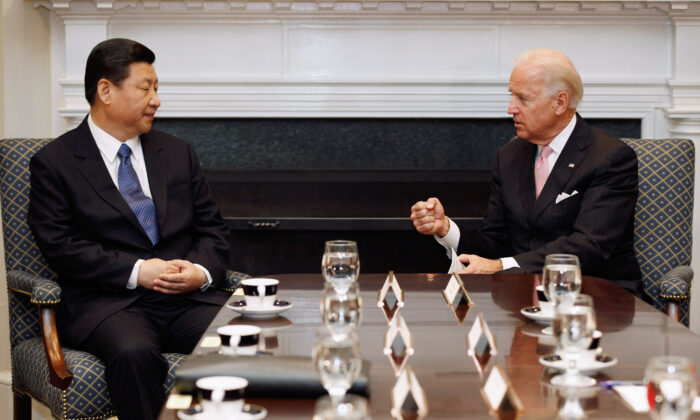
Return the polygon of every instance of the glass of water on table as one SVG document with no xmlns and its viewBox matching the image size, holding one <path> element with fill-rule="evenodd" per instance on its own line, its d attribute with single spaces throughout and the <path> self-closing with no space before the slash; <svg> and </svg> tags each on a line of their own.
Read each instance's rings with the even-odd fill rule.
<svg viewBox="0 0 700 420">
<path fill-rule="evenodd" d="M 338 293 L 346 293 L 351 285 L 356 281 L 360 271 L 360 263 L 357 245 L 355 241 L 341 240 L 326 241 L 322 262 L 322 273 L 326 281 L 331 284 Z"/>
</svg>

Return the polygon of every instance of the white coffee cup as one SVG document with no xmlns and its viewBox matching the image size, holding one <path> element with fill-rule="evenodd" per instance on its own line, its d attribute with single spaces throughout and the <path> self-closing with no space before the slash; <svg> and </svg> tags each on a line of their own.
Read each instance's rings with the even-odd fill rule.
<svg viewBox="0 0 700 420">
<path fill-rule="evenodd" d="M 245 297 L 246 307 L 251 309 L 266 308 L 272 308 L 276 299 L 277 289 L 279 282 L 278 280 L 269 278 L 250 278 L 241 281 Z"/>
<path fill-rule="evenodd" d="M 240 417 L 244 404 L 244 391 L 248 384 L 247 380 L 243 378 L 231 376 L 210 376 L 201 378 L 196 381 L 196 386 L 202 408 L 205 414 L 212 418 L 221 419 L 231 419 Z"/>
<path fill-rule="evenodd" d="M 539 304 L 540 309 L 543 316 L 549 316 L 554 317 L 555 312 L 554 309 L 554 305 L 552 302 L 544 301 L 540 301 Z"/>
<path fill-rule="evenodd" d="M 261 329 L 253 325 L 226 325 L 216 329 L 221 341 L 220 353 L 224 354 L 235 355 L 254 355 L 258 352 L 261 333 Z"/>
</svg>

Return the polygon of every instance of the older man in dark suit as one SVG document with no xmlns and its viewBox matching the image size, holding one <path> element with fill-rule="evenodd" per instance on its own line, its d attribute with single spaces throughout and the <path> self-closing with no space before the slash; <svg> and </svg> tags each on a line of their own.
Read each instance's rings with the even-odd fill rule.
<svg viewBox="0 0 700 420">
<path fill-rule="evenodd" d="M 162 352 L 189 353 L 228 296 L 215 287 L 223 281 L 229 257 L 228 231 L 211 196 L 194 151 L 188 143 L 167 134 L 151 130 L 152 121 L 160 103 L 157 93 L 158 81 L 152 64 L 155 59 L 153 52 L 139 43 L 124 39 L 111 39 L 98 44 L 88 56 L 85 78 L 86 97 L 90 105 L 90 113 L 79 126 L 56 139 L 37 153 L 31 161 L 31 199 L 28 217 L 31 228 L 43 254 L 57 274 L 63 291 L 58 314 L 64 344 L 93 353 L 105 361 L 108 389 L 120 419 L 151 419 L 156 417 L 164 402 L 163 383 L 169 366 Z"/>
<path fill-rule="evenodd" d="M 500 148 L 494 160 L 492 190 L 483 226 L 479 230 L 460 232 L 459 227 L 448 218 L 440 201 L 436 197 L 416 203 L 412 208 L 411 218 L 418 232 L 435 236 L 443 246 L 466 253 L 459 256 L 460 261 L 468 264 L 464 273 L 491 273 L 506 269 L 519 269 L 526 272 L 540 272 L 547 254 L 558 253 L 574 254 L 579 257 L 584 274 L 607 278 L 637 295 L 641 293 L 641 275 L 633 248 L 633 217 L 637 195 L 637 160 L 634 151 L 617 139 L 587 124 L 575 111 L 583 95 L 583 89 L 580 77 L 570 60 L 559 52 L 547 49 L 525 51 L 516 58 L 508 87 L 512 97 L 508 110 L 512 116 L 518 136 Z"/>
</svg>

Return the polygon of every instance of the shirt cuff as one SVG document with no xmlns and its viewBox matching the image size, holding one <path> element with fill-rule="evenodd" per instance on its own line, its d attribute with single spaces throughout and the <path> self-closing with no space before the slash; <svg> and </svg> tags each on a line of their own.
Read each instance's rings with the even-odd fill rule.
<svg viewBox="0 0 700 420">
<path fill-rule="evenodd" d="M 145 260 L 141 259 L 138 259 L 136 263 L 135 263 L 130 276 L 127 283 L 126 288 L 132 290 L 136 288 L 138 284 L 137 282 L 139 269 L 141 265 Z"/>
<path fill-rule="evenodd" d="M 204 273 L 206 278 L 206 282 L 205 283 L 200 289 L 202 292 L 206 290 L 213 284 L 213 280 L 208 270 L 204 267 L 198 264 L 194 263 L 193 265 L 198 268 L 202 270 Z"/>
<path fill-rule="evenodd" d="M 448 257 L 451 258 L 451 249 L 457 250 L 460 238 L 460 230 L 456 223 L 455 223 L 450 219 L 448 217 L 449 223 L 449 229 L 448 234 L 441 238 L 437 235 L 433 235 L 437 242 L 444 246 L 447 250 Z"/>
<path fill-rule="evenodd" d="M 502 264 L 503 270 L 506 270 L 512 268 L 520 268 L 520 267 L 516 260 L 512 257 L 506 257 L 504 258 L 500 258 L 500 260 Z"/>
</svg>

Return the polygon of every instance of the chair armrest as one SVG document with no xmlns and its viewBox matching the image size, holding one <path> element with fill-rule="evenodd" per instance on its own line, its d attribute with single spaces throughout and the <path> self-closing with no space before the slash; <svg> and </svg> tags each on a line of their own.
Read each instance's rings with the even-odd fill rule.
<svg viewBox="0 0 700 420">
<path fill-rule="evenodd" d="M 31 303 L 38 306 L 43 342 L 47 360 L 51 384 L 63 390 L 67 389 L 72 381 L 73 376 L 67 369 L 61 348 L 56 325 L 54 306 L 60 302 L 61 288 L 55 281 L 18 270 L 13 270 L 7 273 L 8 288 L 15 292 L 28 295 Z"/>
<path fill-rule="evenodd" d="M 671 270 L 661 278 L 661 291 L 659 295 L 662 298 L 669 301 L 677 302 L 681 302 L 688 299 L 693 275 L 693 270 L 688 266 L 678 266 Z"/>
<path fill-rule="evenodd" d="M 243 273 L 231 270 L 227 270 L 224 281 L 220 288 L 222 290 L 232 293 L 236 291 L 241 280 L 252 277 L 250 275 Z"/>
<path fill-rule="evenodd" d="M 30 296 L 30 302 L 34 304 L 43 305 L 54 305 L 59 303 L 61 299 L 61 288 L 55 281 L 18 270 L 13 270 L 7 273 L 8 288 L 13 291 Z"/>
</svg>

